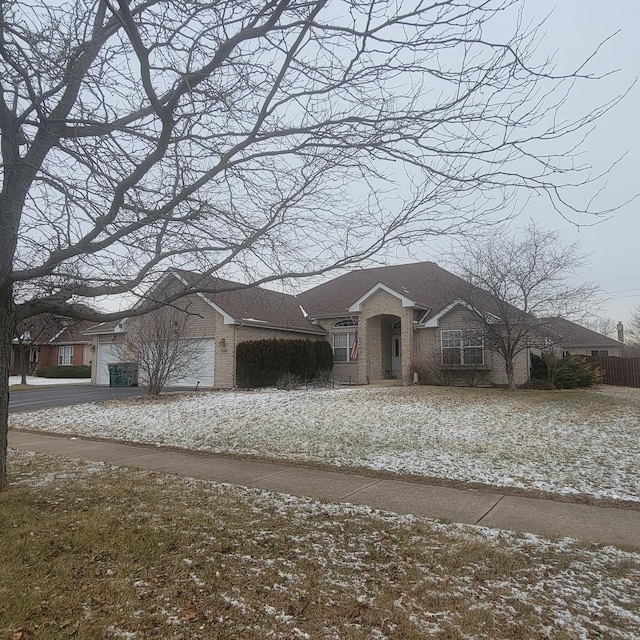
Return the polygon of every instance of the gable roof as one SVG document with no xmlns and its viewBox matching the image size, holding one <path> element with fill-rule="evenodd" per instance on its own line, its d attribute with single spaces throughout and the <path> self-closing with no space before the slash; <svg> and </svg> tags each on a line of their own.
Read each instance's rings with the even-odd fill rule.
<svg viewBox="0 0 640 640">
<path fill-rule="evenodd" d="M 88 340 L 85 336 L 85 332 L 94 324 L 89 321 L 75 321 L 66 326 L 49 340 L 49 343 L 54 344 L 88 343 Z"/>
<path fill-rule="evenodd" d="M 189 271 L 176 269 L 172 271 L 187 285 L 209 290 L 202 292 L 202 297 L 226 313 L 238 324 L 257 326 L 265 326 L 296 330 L 325 335 L 325 331 L 307 320 L 296 297 L 291 295 L 255 286 L 249 287 L 244 284 L 208 276 L 201 280 L 203 275 Z M 229 291 L 214 292 L 221 289 L 234 289 Z"/>
<path fill-rule="evenodd" d="M 561 337 L 561 345 L 568 347 L 610 347 L 617 348 L 624 347 L 624 343 L 609 337 L 570 321 L 562 317 L 542 319 L 547 329 L 551 329 L 554 333 Z"/>
<path fill-rule="evenodd" d="M 351 308 L 379 284 L 396 292 L 401 297 L 412 301 L 415 307 L 429 311 L 424 319 L 431 317 L 458 299 L 467 299 L 471 290 L 475 299 L 482 303 L 483 311 L 495 311 L 495 303 L 490 295 L 471 285 L 466 281 L 432 262 L 421 262 L 408 264 L 355 270 L 308 290 L 297 297 L 310 317 L 338 317 L 351 314 Z"/>
</svg>

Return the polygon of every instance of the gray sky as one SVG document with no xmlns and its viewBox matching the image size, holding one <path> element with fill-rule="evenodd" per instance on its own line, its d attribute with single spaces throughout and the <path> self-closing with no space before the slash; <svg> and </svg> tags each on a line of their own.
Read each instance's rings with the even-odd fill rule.
<svg viewBox="0 0 640 640">
<path fill-rule="evenodd" d="M 620 69 L 614 76 L 577 88 L 572 98 L 579 109 L 585 102 L 604 101 L 626 90 L 640 74 L 640 1 L 631 0 L 528 0 L 527 9 L 532 15 L 543 16 L 552 11 L 547 23 L 546 51 L 557 49 L 556 59 L 562 68 L 585 58 L 599 42 L 619 31 L 604 47 L 590 66 L 591 70 L 598 73 Z M 564 221 L 541 199 L 530 203 L 525 214 L 539 221 L 547 227 L 560 230 L 568 243 L 579 239 L 584 251 L 590 254 L 591 270 L 584 274 L 584 279 L 596 283 L 603 291 L 601 300 L 604 312 L 617 320 L 627 321 L 631 310 L 640 304 L 640 198 L 615 212 L 611 218 L 595 226 L 578 228 Z M 640 193 L 640 86 L 636 85 L 617 107 L 602 118 L 584 146 L 585 158 L 597 171 L 601 171 L 627 152 L 626 156 L 607 178 L 607 187 L 598 201 L 604 209 L 625 201 Z"/>
<path fill-rule="evenodd" d="M 602 291 L 594 302 L 602 314 L 627 323 L 632 310 L 640 304 L 640 198 L 620 207 L 640 192 L 640 84 L 632 86 L 640 73 L 640 0 L 525 0 L 525 19 L 538 23 L 547 16 L 543 39 L 537 52 L 542 59 L 553 53 L 558 73 L 571 73 L 594 52 L 600 43 L 614 35 L 598 52 L 584 71 L 598 75 L 617 72 L 601 79 L 576 83 L 566 105 L 565 118 L 577 117 L 631 89 L 621 103 L 598 120 L 593 132 L 582 146 L 581 161 L 593 167 L 593 175 L 598 175 L 623 158 L 598 185 L 607 184 L 594 203 L 596 209 L 604 211 L 616 207 L 616 212 L 598 221 L 587 217 L 576 217 L 573 223 L 563 219 L 544 197 L 532 198 L 512 226 L 524 226 L 530 217 L 546 228 L 560 231 L 566 243 L 579 242 L 583 252 L 589 255 L 590 268 L 581 273 L 575 280 L 593 282 Z M 425 249 L 407 248 L 406 253 L 387 258 L 386 263 L 406 262 L 417 259 L 443 261 L 442 253 L 449 248 L 449 240 L 434 241 Z M 583 204 L 593 195 L 596 187 L 584 186 L 573 193 L 574 201 Z M 514 24 L 505 18 L 504 24 L 493 24 L 497 38 L 502 26 L 507 37 Z M 559 149 L 566 148 L 566 142 L 560 141 Z"/>
<path fill-rule="evenodd" d="M 578 83 L 571 95 L 565 115 L 576 117 L 626 91 L 640 74 L 640 0 L 525 0 L 525 18 L 536 22 L 548 15 L 545 36 L 539 50 L 541 56 L 554 53 L 559 72 L 571 72 L 609 36 L 616 35 L 604 45 L 586 70 L 598 74 L 619 70 L 614 74 L 598 81 Z M 579 240 L 583 251 L 590 254 L 591 269 L 582 273 L 581 280 L 593 282 L 601 288 L 601 294 L 593 303 L 600 306 L 605 315 L 628 322 L 631 310 L 640 304 L 640 198 L 620 208 L 610 217 L 593 226 L 578 226 L 562 219 L 546 199 L 540 197 L 529 201 L 523 213 L 522 224 L 530 217 L 546 228 L 559 230 L 567 243 Z M 631 199 L 640 192 L 640 117 L 640 85 L 633 87 L 622 102 L 598 121 L 596 129 L 582 147 L 584 154 L 581 159 L 592 166 L 595 174 L 602 172 L 622 156 L 626 155 L 606 178 L 607 186 L 595 203 L 599 209 L 608 209 Z M 438 246 L 435 242 L 429 251 L 413 251 L 412 256 L 402 255 L 386 260 L 391 263 L 415 259 L 431 259 L 439 261 Z M 587 200 L 594 189 L 586 187 L 577 194 L 579 200 Z M 298 284 L 296 288 L 312 286 L 307 282 Z M 513 24 L 504 22 L 504 30 L 510 29 Z"/>
</svg>

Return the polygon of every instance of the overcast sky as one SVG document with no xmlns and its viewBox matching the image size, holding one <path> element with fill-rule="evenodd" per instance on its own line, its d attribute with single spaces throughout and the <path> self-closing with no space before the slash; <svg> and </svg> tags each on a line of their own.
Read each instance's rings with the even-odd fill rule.
<svg viewBox="0 0 640 640">
<path fill-rule="evenodd" d="M 632 86 L 640 74 L 640 0 L 525 0 L 525 18 L 537 21 L 547 16 L 544 39 L 540 47 L 540 55 L 554 54 L 559 72 L 570 72 L 610 36 L 615 36 L 603 46 L 586 70 L 598 74 L 618 71 L 602 80 L 579 83 L 571 95 L 566 115 L 578 117 L 591 107 L 605 103 L 632 87 L 622 102 L 598 121 L 596 129 L 584 145 L 581 160 L 593 166 L 595 174 L 604 171 L 613 163 L 624 156 L 607 177 L 607 186 L 595 204 L 601 209 L 608 209 L 632 199 L 640 190 L 640 85 Z M 590 254 L 590 269 L 581 276 L 582 280 L 592 282 L 600 287 L 601 293 L 593 306 L 599 305 L 606 316 L 628 322 L 631 310 L 640 305 L 640 198 L 618 209 L 607 219 L 594 226 L 578 226 L 562 219 L 546 199 L 539 197 L 528 202 L 521 221 L 523 226 L 530 217 L 546 228 L 559 230 L 567 244 L 579 240 L 584 252 Z M 430 251 L 421 250 L 387 259 L 388 264 L 418 259 L 441 261 L 438 244 L 433 243 Z M 509 37 L 512 23 L 504 23 L 505 38 Z M 295 289 L 307 288 L 311 283 L 297 283 Z M 588 198 L 591 192 L 586 186 L 583 199 Z"/>
<path fill-rule="evenodd" d="M 579 117 L 589 110 L 605 103 L 630 90 L 622 102 L 599 120 L 594 130 L 582 147 L 581 161 L 593 166 L 593 175 L 601 173 L 621 159 L 600 184 L 607 184 L 595 202 L 596 209 L 603 210 L 618 207 L 613 214 L 594 225 L 593 219 L 583 217 L 581 227 L 563 219 L 543 196 L 530 200 L 514 226 L 524 226 L 530 217 L 546 228 L 560 231 L 567 244 L 579 241 L 583 252 L 589 254 L 590 268 L 582 273 L 576 280 L 592 282 L 600 287 L 601 292 L 593 304 L 600 307 L 601 314 L 627 323 L 632 310 L 640 304 L 640 197 L 624 206 L 619 206 L 640 193 L 640 85 L 632 86 L 640 74 L 640 0 L 525 0 L 525 19 L 537 23 L 546 17 L 544 36 L 537 53 L 542 57 L 553 54 L 558 72 L 569 73 L 588 58 L 601 43 L 611 36 L 585 70 L 597 75 L 615 72 L 602 79 L 577 83 L 568 99 L 565 117 Z M 386 263 L 391 264 L 419 259 L 443 262 L 450 241 L 433 242 L 425 249 L 408 248 L 406 253 L 387 258 Z M 573 197 L 584 202 L 593 194 L 594 188 L 584 187 Z M 505 20 L 504 24 L 496 26 L 497 32 L 503 27 L 507 39 L 513 27 L 513 22 Z M 559 148 L 564 149 L 567 143 L 560 141 Z"/>
<path fill-rule="evenodd" d="M 528 9 L 540 15 L 553 11 L 548 21 L 546 40 L 549 46 L 558 49 L 557 58 L 559 63 L 576 61 L 589 53 L 593 46 L 610 35 L 619 32 L 599 53 L 591 67 L 596 73 L 620 69 L 616 74 L 591 86 L 590 91 L 598 97 L 605 99 L 630 87 L 640 74 L 640 2 L 636 0 L 532 0 L 528 2 Z M 531 216 L 541 220 L 546 226 L 559 229 L 568 241 L 579 239 L 584 250 L 591 254 L 591 271 L 585 274 L 585 278 L 599 285 L 603 292 L 602 301 L 606 314 L 617 320 L 627 320 L 631 309 L 640 304 L 640 198 L 621 208 L 608 220 L 593 227 L 576 228 L 560 219 L 552 210 L 528 210 Z M 598 122 L 596 130 L 585 146 L 586 155 L 596 169 L 602 170 L 622 155 L 627 155 L 608 177 L 606 190 L 601 197 L 601 205 L 623 202 L 640 192 L 640 86 L 636 85 L 619 105 Z M 579 90 L 578 99 L 590 99 L 585 88 Z"/>
<path fill-rule="evenodd" d="M 595 46 L 609 36 L 618 32 L 600 51 L 589 69 L 597 73 L 619 70 L 616 74 L 593 83 L 577 87 L 573 97 L 575 108 L 579 109 L 585 103 L 595 104 L 594 100 L 604 102 L 629 88 L 640 74 L 640 1 L 634 0 L 528 0 L 527 9 L 531 15 L 544 16 L 551 12 L 547 22 L 544 50 L 557 50 L 556 59 L 560 68 L 565 69 L 589 55 Z M 605 315 L 627 322 L 631 310 L 640 304 L 640 198 L 620 208 L 607 220 L 595 226 L 578 228 L 562 219 L 540 198 L 530 203 L 525 213 L 546 226 L 561 231 L 567 242 L 579 240 L 584 251 L 590 254 L 591 269 L 584 274 L 584 279 L 596 283 L 602 290 L 601 302 Z M 596 129 L 584 146 L 585 158 L 598 171 L 604 170 L 617 159 L 627 154 L 607 177 L 607 187 L 599 199 L 600 208 L 605 209 L 630 199 L 640 192 L 640 86 L 635 85 L 623 101 L 597 123 Z"/>
</svg>

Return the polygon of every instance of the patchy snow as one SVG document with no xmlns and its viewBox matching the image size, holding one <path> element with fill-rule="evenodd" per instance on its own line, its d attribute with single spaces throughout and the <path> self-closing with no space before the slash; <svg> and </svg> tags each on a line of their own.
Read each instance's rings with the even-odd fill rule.
<svg viewBox="0 0 640 640">
<path fill-rule="evenodd" d="M 341 467 L 347 466 L 571 494 L 587 494 L 597 497 L 640 501 L 640 391 L 620 397 L 596 392 L 539 393 L 533 392 L 508 393 L 496 390 L 425 387 L 406 388 L 396 387 L 249 393 L 202 393 L 154 401 L 142 400 L 76 406 L 72 412 L 64 408 L 12 415 L 11 427 L 180 447 L 211 452 L 261 456 L 294 461 L 308 461 Z"/>
<path fill-rule="evenodd" d="M 104 478 L 93 487 L 110 487 L 118 476 L 125 476 L 126 486 L 146 487 L 155 482 L 159 497 L 154 513 L 131 511 L 131 502 L 144 501 L 148 494 L 117 489 L 108 494 L 107 506 L 124 514 L 123 526 L 134 526 L 140 516 L 149 535 L 170 523 L 177 547 L 165 555 L 169 567 L 173 557 L 180 559 L 185 542 L 203 577 L 219 576 L 218 568 L 226 575 L 221 586 L 202 592 L 208 580 L 195 579 L 192 570 L 175 573 L 170 591 L 159 591 L 164 575 L 163 566 L 135 567 L 133 575 L 143 572 L 146 580 L 134 583 L 151 587 L 143 610 L 137 601 L 131 608 L 131 618 L 123 611 L 104 636 L 108 638 L 136 638 L 135 632 L 125 630 L 131 620 L 143 614 L 152 622 L 161 620 L 172 628 L 164 634 L 174 638 L 200 637 L 190 624 L 205 617 L 219 626 L 219 635 L 231 637 L 322 638 L 468 637 L 603 638 L 630 640 L 640 637 L 640 554 L 608 546 L 586 545 L 567 538 L 555 540 L 470 525 L 446 524 L 416 516 L 392 514 L 364 506 L 332 504 L 259 490 L 101 466 Z M 84 490 L 95 471 L 95 465 L 56 457 L 51 463 L 66 478 L 75 477 L 74 483 L 58 481 L 50 468 L 51 491 L 65 501 Z M 42 492 L 42 483 L 30 485 L 31 472 L 45 456 L 10 450 L 10 459 L 21 484 Z M 317 617 L 314 607 L 327 607 L 327 620 L 323 635 L 308 632 L 305 606 Z M 199 610 L 184 607 L 196 597 Z M 218 547 L 220 539 L 234 541 L 232 545 Z M 400 610 L 393 621 L 388 608 Z"/>
<path fill-rule="evenodd" d="M 26 376 L 27 385 L 41 386 L 42 385 L 53 385 L 90 384 L 90 378 L 48 378 L 33 376 Z M 9 376 L 9 385 L 21 385 L 21 376 Z"/>
</svg>

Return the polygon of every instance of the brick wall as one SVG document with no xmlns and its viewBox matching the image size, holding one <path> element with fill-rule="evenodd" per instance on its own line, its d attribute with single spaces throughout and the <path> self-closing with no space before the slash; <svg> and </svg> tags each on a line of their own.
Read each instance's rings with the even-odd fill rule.
<svg viewBox="0 0 640 640">
<path fill-rule="evenodd" d="M 440 319 L 438 328 L 426 328 L 418 330 L 417 337 L 416 362 L 419 369 L 424 369 L 427 373 L 427 378 L 432 382 L 436 377 L 432 370 L 441 363 L 441 334 L 442 330 L 482 328 L 471 312 L 460 305 L 453 309 Z M 473 374 L 469 372 L 449 372 L 449 376 L 454 384 L 469 384 L 469 377 L 473 375 L 475 384 L 486 385 L 507 385 L 506 369 L 503 358 L 497 353 L 492 351 L 485 347 L 485 364 L 489 367 L 489 371 L 478 371 Z M 529 379 L 529 357 L 526 350 L 516 356 L 514 364 L 516 384 L 521 385 Z"/>
</svg>

